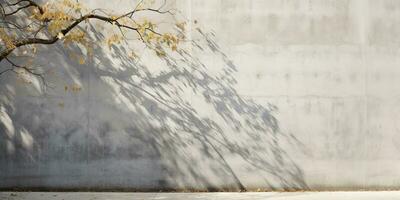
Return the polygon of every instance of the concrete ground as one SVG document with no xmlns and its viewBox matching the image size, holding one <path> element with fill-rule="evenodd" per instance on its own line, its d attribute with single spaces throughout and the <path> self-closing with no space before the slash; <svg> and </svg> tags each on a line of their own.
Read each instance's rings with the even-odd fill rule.
<svg viewBox="0 0 400 200">
<path fill-rule="evenodd" d="M 280 193 L 276 192 L 242 193 L 120 193 L 110 192 L 106 193 L 92 192 L 0 192 L 0 200 L 162 200 L 214 200 L 218 199 L 227 200 L 262 200 L 266 199 L 271 200 L 356 200 L 375 200 L 379 199 L 392 200 L 400 200 L 400 191 L 395 191 L 391 192 L 386 192 L 294 192 L 286 193 L 284 192 Z"/>
</svg>

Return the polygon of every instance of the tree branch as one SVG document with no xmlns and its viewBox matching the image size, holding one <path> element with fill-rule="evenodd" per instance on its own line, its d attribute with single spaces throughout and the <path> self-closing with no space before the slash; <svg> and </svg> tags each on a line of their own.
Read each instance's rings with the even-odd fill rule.
<svg viewBox="0 0 400 200">
<path fill-rule="evenodd" d="M 39 10 L 40 14 L 43 14 L 44 12 L 43 8 L 38 4 L 36 3 L 32 0 L 21 0 L 15 3 L 9 4 L 11 3 L 6 2 L 8 6 L 15 6 L 23 2 L 27 2 L 29 3 L 25 6 L 19 8 L 15 11 L 12 13 L 4 15 L 7 16 L 17 13 L 20 10 L 24 8 L 32 7 L 32 6 L 37 8 Z"/>
<path fill-rule="evenodd" d="M 5 58 L 7 62 L 11 64 L 13 68 L 7 69 L 1 72 L 0 71 L 0 76 L 3 73 L 10 71 L 16 72 L 14 70 L 14 68 L 18 68 L 22 69 L 30 74 L 31 74 L 40 78 L 42 82 L 45 86 L 47 86 L 46 82 L 42 74 L 34 72 L 33 69 L 29 68 L 25 66 L 18 65 L 10 60 L 9 58 Z"/>
<path fill-rule="evenodd" d="M 88 19 L 96 19 L 110 23 L 116 25 L 116 26 L 128 29 L 133 30 L 139 33 L 137 29 L 138 28 L 136 28 L 121 24 L 115 19 L 111 19 L 113 18 L 93 14 L 89 14 L 77 19 L 71 24 L 66 28 L 60 31 L 63 35 L 65 35 L 82 22 Z M 61 39 L 56 36 L 52 36 L 51 38 L 47 39 L 35 38 L 31 38 L 23 39 L 19 41 L 14 44 L 14 48 L 7 49 L 0 53 L 0 62 L 5 58 L 17 48 L 23 46 L 34 44 L 45 44 L 43 45 L 53 44 L 59 40 L 59 39 Z"/>
<path fill-rule="evenodd" d="M 23 6 L 18 8 L 18 9 L 15 10 L 10 13 L 5 13 L 5 15 L 3 16 L 7 17 L 15 14 L 21 10 L 22 10 L 29 7 L 34 6 L 30 4 L 27 5 Z"/>
</svg>

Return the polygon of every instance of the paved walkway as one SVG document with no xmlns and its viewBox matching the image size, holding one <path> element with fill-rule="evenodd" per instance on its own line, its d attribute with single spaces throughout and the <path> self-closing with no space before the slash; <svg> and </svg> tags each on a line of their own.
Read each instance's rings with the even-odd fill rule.
<svg viewBox="0 0 400 200">
<path fill-rule="evenodd" d="M 0 192 L 0 200 L 215 200 L 219 199 L 224 200 L 265 200 L 263 199 L 272 200 L 375 200 L 379 199 L 392 200 L 400 200 L 400 191 L 398 192 L 304 192 L 282 193 L 261 193 L 263 192 L 257 193 L 110 193 L 101 193 L 95 192 L 91 193 L 73 192 L 66 192 L 60 193 L 54 192 Z"/>
</svg>

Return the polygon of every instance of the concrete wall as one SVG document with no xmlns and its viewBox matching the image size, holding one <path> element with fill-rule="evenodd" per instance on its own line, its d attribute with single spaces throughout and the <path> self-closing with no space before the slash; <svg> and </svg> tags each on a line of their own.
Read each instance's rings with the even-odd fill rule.
<svg viewBox="0 0 400 200">
<path fill-rule="evenodd" d="M 40 85 L 35 82 L 28 86 L 12 76 L 1 77 L 1 89 L 0 188 L 50 188 L 107 189 L 112 188 L 149 189 L 182 188 L 207 189 L 240 188 L 333 190 L 338 189 L 400 189 L 400 78 L 400 36 L 400 1 L 392 0 L 237 0 L 178 1 L 175 5 L 189 21 L 195 21 L 191 37 L 197 44 L 188 47 L 188 55 L 176 55 L 165 60 L 156 58 L 150 51 L 142 51 L 140 63 L 127 58 L 124 47 L 96 48 L 96 57 L 82 66 L 68 56 L 61 46 L 43 48 L 37 62 L 46 64 L 52 72 L 46 76 L 53 88 L 44 93 L 40 91 Z M 84 0 L 90 5 L 121 9 L 128 6 L 117 7 L 106 0 Z M 81 88 L 78 92 L 70 90 L 73 86 Z M 195 31 L 200 26 L 202 33 Z"/>
</svg>

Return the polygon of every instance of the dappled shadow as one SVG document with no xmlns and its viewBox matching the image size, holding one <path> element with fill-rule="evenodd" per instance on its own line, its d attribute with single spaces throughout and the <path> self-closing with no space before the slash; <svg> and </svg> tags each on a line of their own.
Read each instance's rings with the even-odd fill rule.
<svg viewBox="0 0 400 200">
<path fill-rule="evenodd" d="M 219 190 L 223 189 L 240 190 L 259 188 L 272 189 L 308 189 L 301 170 L 281 146 L 282 140 L 293 140 L 292 136 L 288 136 L 280 131 L 278 122 L 272 113 L 278 108 L 270 104 L 261 105 L 250 99 L 241 97 L 234 88 L 236 81 L 234 74 L 238 68 L 221 49 L 215 41 L 213 34 L 197 30 L 192 33 L 193 41 L 187 47 L 158 58 L 152 51 L 142 51 L 142 62 L 129 56 L 130 49 L 125 45 L 114 46 L 110 49 L 100 44 L 94 44 L 94 52 L 85 65 L 78 65 L 75 60 L 68 58 L 62 45 L 46 48 L 36 62 L 46 64 L 49 70 L 54 67 L 56 72 L 46 74 L 46 79 L 54 86 L 44 93 L 33 93 L 23 85 L 12 86 L 13 77 L 3 79 L 1 115 L 2 129 L 1 139 L 0 166 L 7 180 L 14 178 L 10 185 L 15 186 L 29 187 L 51 183 L 47 178 L 39 178 L 25 184 L 20 182 L 33 171 L 37 176 L 48 173 L 43 170 L 54 161 L 61 160 L 67 163 L 84 163 L 89 169 L 78 174 L 73 166 L 66 165 L 61 169 L 72 170 L 78 177 L 85 176 L 85 182 L 67 179 L 62 187 L 76 187 L 88 185 L 97 188 L 123 188 L 128 187 L 162 189 L 194 189 Z M 31 164 L 26 174 L 21 171 L 28 159 Z M 99 40 L 104 36 L 99 33 L 93 36 L 93 40 Z M 79 85 L 79 88 L 71 92 L 71 83 Z M 68 176 L 68 172 L 61 173 L 53 172 L 59 176 Z M 19 179 L 14 177 L 18 174 L 24 174 Z M 124 166 L 123 161 L 133 162 Z M 84 51 L 76 47 L 75 52 Z M 146 183 L 145 179 L 151 179 L 151 183 Z M 102 180 L 96 176 L 105 176 Z M 1 187 L 7 187 L 6 182 Z"/>
</svg>

